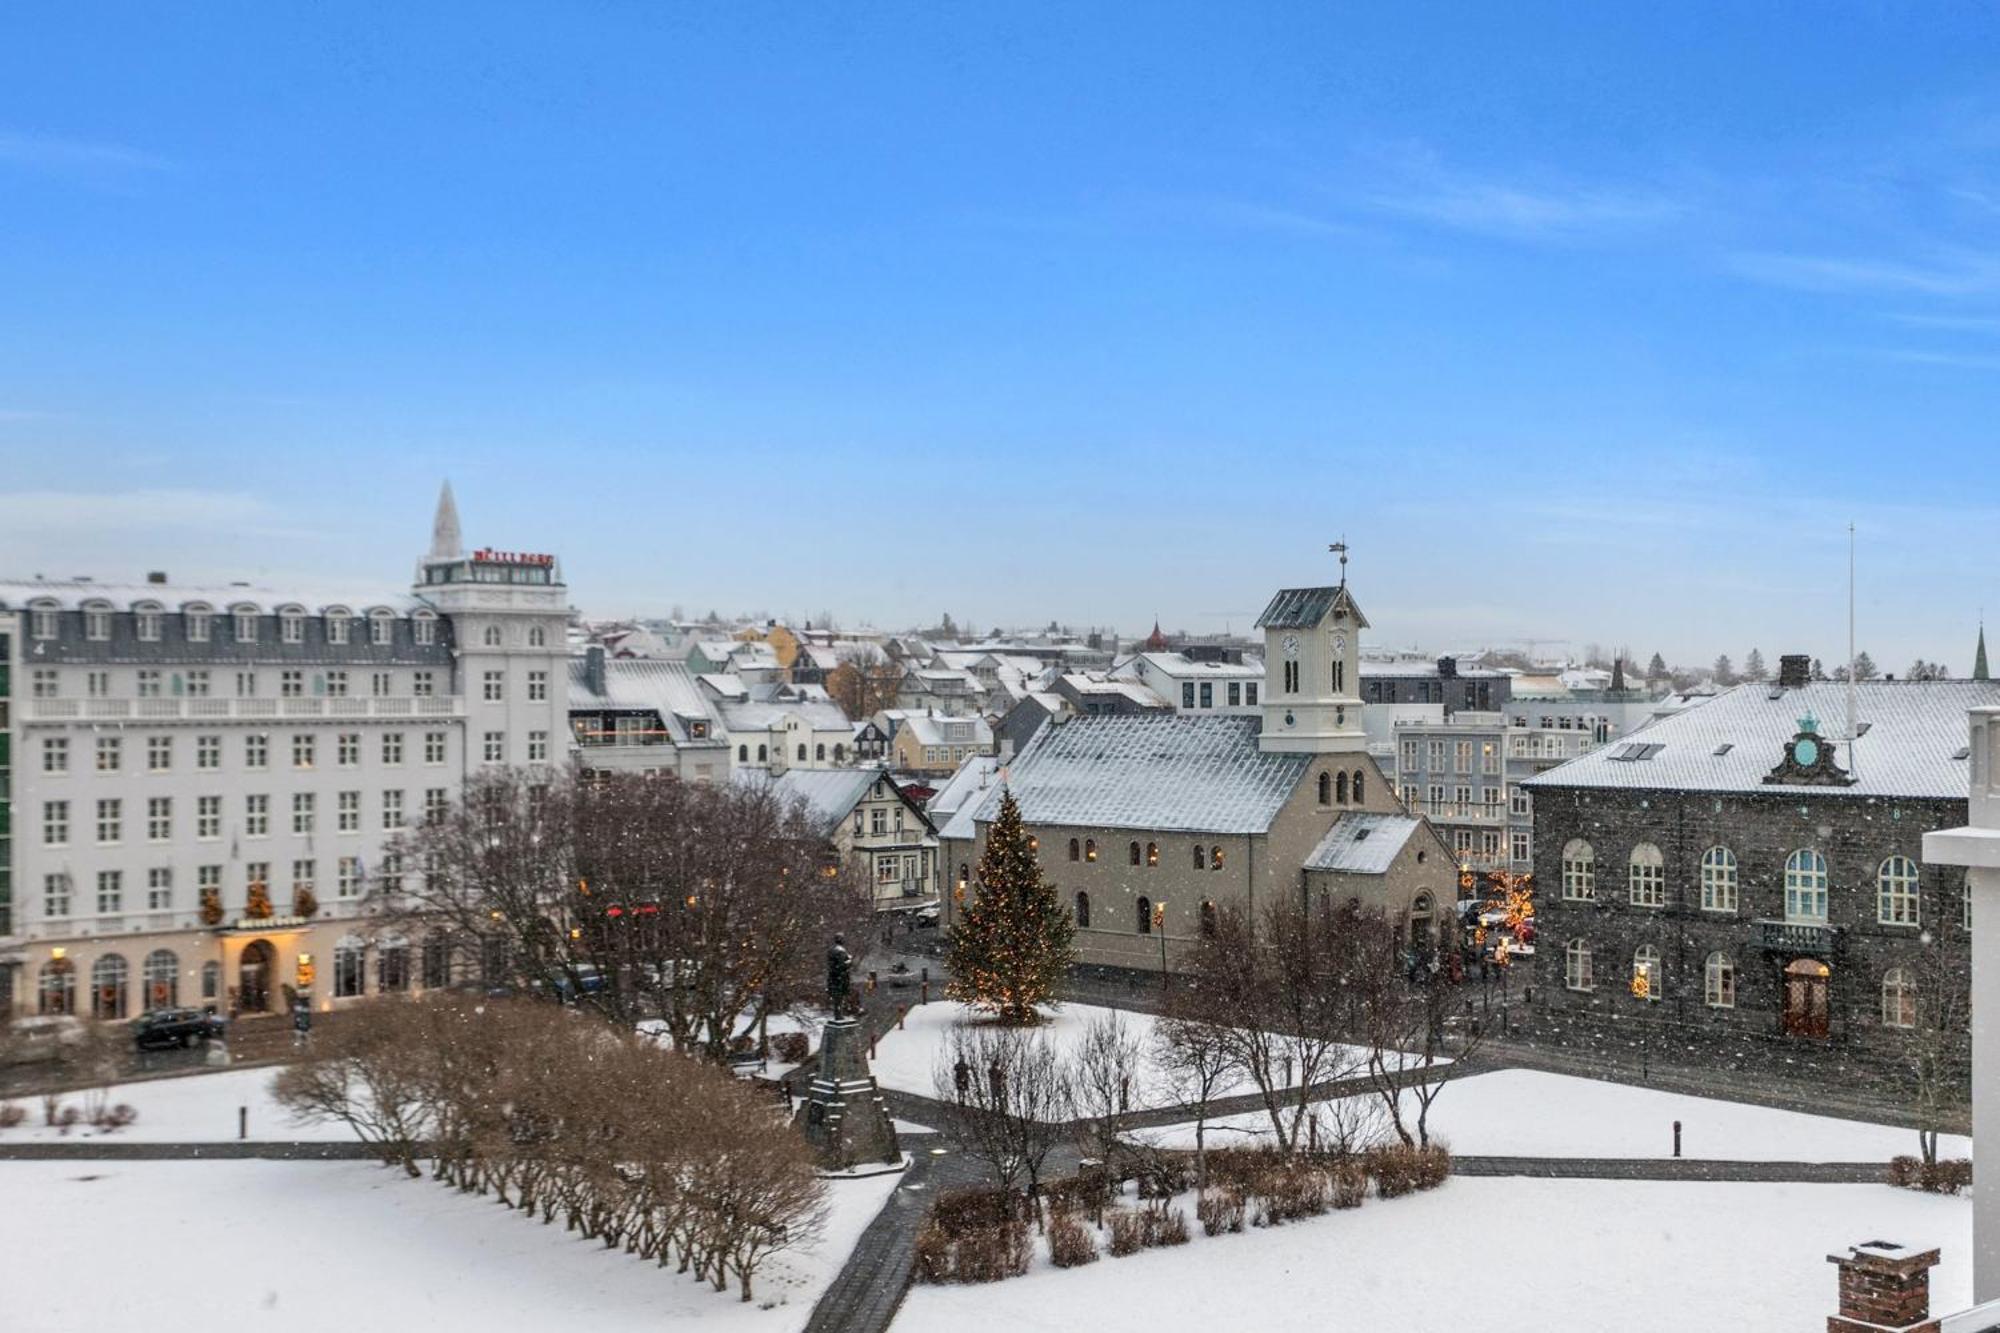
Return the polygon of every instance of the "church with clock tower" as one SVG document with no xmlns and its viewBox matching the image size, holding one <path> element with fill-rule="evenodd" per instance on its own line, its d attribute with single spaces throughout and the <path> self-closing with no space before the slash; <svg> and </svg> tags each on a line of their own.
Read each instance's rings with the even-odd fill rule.
<svg viewBox="0 0 2000 1333">
<path fill-rule="evenodd" d="M 1366 749 L 1359 693 L 1359 634 L 1368 625 L 1347 584 L 1345 546 L 1334 546 L 1343 567 L 1339 584 L 1280 589 L 1257 620 L 1267 649 L 1259 715 L 1165 714 L 1081 716 L 1042 727 L 983 798 L 970 801 L 939 830 L 943 860 L 950 874 L 944 908 L 946 926 L 978 891 L 974 872 L 1003 787 L 1014 794 L 1045 872 L 1071 906 L 1081 961 L 1101 967 L 1158 971 L 1211 930 L 1225 905 L 1255 914 L 1270 904 L 1321 897 L 1387 908 L 1415 938 L 1429 939 L 1446 923 L 1457 897 L 1457 870 L 1450 852 L 1425 820 L 1406 811 Z"/>
</svg>

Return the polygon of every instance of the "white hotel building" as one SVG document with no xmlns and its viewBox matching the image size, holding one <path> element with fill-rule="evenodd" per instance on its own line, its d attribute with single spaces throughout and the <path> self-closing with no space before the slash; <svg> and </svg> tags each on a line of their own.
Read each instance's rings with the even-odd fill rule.
<svg viewBox="0 0 2000 1333">
<path fill-rule="evenodd" d="M 212 1005 L 227 1015 L 282 1011 L 289 986 L 325 1009 L 351 997 L 447 982 L 445 951 L 364 932 L 357 912 L 364 885 L 400 871 L 381 855 L 386 840 L 456 794 L 479 766 L 568 761 L 567 594 L 553 556 L 463 548 L 448 486 L 409 597 L 333 604 L 246 585 L 177 587 L 158 574 L 131 586 L 76 580 L 0 582 L 0 1005 L 18 1013 L 76 1012 L 120 1019 L 161 1004 Z"/>
</svg>

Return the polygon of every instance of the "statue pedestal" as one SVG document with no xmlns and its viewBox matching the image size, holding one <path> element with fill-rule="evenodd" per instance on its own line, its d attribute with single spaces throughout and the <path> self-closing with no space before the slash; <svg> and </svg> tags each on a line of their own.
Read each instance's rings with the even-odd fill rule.
<svg viewBox="0 0 2000 1333">
<path fill-rule="evenodd" d="M 816 1150 L 822 1169 L 839 1172 L 870 1163 L 897 1164 L 902 1161 L 893 1124 L 866 1061 L 866 1038 L 856 1018 L 830 1020 L 823 1029 L 818 1068 L 794 1121 Z"/>
</svg>

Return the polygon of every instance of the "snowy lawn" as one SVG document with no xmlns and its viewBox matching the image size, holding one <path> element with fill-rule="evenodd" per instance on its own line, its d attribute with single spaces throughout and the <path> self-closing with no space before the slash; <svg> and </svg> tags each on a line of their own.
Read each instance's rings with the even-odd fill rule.
<svg viewBox="0 0 2000 1333">
<path fill-rule="evenodd" d="M 962 1024 L 986 1021 L 964 1005 L 944 1001 L 909 1008 L 904 1031 L 892 1028 L 881 1037 L 871 1066 L 879 1084 L 885 1088 L 935 1098 L 934 1070 L 940 1056 L 949 1049 L 952 1031 Z M 1182 1100 L 1151 1056 L 1155 1017 L 1150 1014 L 1116 1010 L 1085 1004 L 1065 1003 L 1058 1009 L 1044 1009 L 1045 1023 L 1032 1031 L 1052 1042 L 1063 1057 L 1074 1057 L 1092 1021 L 1113 1014 L 1123 1022 L 1126 1032 L 1141 1043 L 1142 1061 L 1131 1099 L 1134 1110 L 1176 1105 Z M 1362 1049 L 1345 1046 L 1336 1074 L 1358 1073 Z M 1241 1078 L 1215 1095 L 1224 1096 L 1254 1092 L 1254 1084 Z"/>
<path fill-rule="evenodd" d="M 1502 1070 L 1450 1081 L 1433 1106 L 1429 1127 L 1463 1155 L 1632 1158 L 1672 1156 L 1672 1122 L 1681 1120 L 1683 1157 L 1735 1160 L 1880 1161 L 1917 1151 L 1917 1134 L 1912 1130 L 1527 1070 Z M 1269 1136 L 1268 1118 L 1259 1114 L 1232 1116 L 1210 1123 L 1210 1145 L 1255 1143 Z M 1134 1135 L 1160 1145 L 1193 1147 L 1193 1125 L 1186 1124 Z M 1946 1157 L 1970 1157 L 1970 1139 L 1942 1135 L 1939 1152 Z M 1413 1120 L 1415 1109 L 1405 1094 L 1405 1111 Z"/>
<path fill-rule="evenodd" d="M 129 1104 L 139 1113 L 136 1122 L 106 1135 L 80 1124 L 67 1135 L 69 1141 L 100 1137 L 133 1142 L 206 1142 L 237 1139 L 239 1107 L 248 1107 L 248 1137 L 255 1140 L 351 1140 L 351 1132 L 337 1123 L 298 1124 L 271 1096 L 270 1089 L 278 1071 L 272 1067 L 196 1074 L 117 1085 L 109 1092 L 108 1105 Z M 11 1102 L 27 1111 L 28 1119 L 14 1129 L 0 1129 L 0 1143 L 64 1140 L 57 1130 L 44 1125 L 40 1097 L 22 1096 Z M 83 1093 L 64 1093 L 63 1105 L 82 1108 Z"/>
<path fill-rule="evenodd" d="M 345 1333 L 371 1326 L 537 1332 L 578 1327 L 614 1333 L 675 1327 L 784 1333 L 802 1327 L 813 1303 L 901 1178 L 892 1176 L 830 1183 L 827 1235 L 810 1250 L 776 1257 L 757 1282 L 757 1301 L 749 1305 L 666 1269 L 531 1220 L 492 1201 L 366 1163 L 210 1162 L 0 1162 L 0 1253 L 11 1256 L 1 1323 L 12 1333 L 62 1333 L 85 1328 L 146 1328 L 151 1333 L 209 1333 L 218 1327 L 281 1327 L 293 1333 Z M 271 1252 L 253 1261 L 231 1262 L 221 1241 L 162 1244 L 162 1238 L 212 1235 L 220 1218 L 234 1235 L 267 1238 Z M 217 1263 L 189 1262 L 197 1253 L 210 1253 Z"/>
<path fill-rule="evenodd" d="M 1963 1307 L 1971 1298 L 1971 1203 L 1873 1185 L 1700 1184 L 1456 1177 L 1437 1190 L 1273 1228 L 1207 1239 L 1190 1213 L 1190 1244 L 1058 1271 L 1042 1255 L 1027 1276 L 985 1286 L 913 1286 L 891 1333 L 958 1333 L 963 1329 L 1004 1328 L 1020 1333 L 1071 1333 L 1078 1329 L 1342 1330 L 1380 1328 L 1413 1333 L 1540 1333 L 1637 1328 L 1757 1330 L 1761 1333 L 1820 1333 L 1836 1306 L 1836 1272 L 1824 1256 L 1881 1238 L 1944 1252 L 1932 1274 L 1933 1312 Z M 1484 1246 L 1505 1260 L 1469 1286 L 1449 1276 Z M 1506 1243 L 1529 1233 L 1533 1243 Z"/>
</svg>

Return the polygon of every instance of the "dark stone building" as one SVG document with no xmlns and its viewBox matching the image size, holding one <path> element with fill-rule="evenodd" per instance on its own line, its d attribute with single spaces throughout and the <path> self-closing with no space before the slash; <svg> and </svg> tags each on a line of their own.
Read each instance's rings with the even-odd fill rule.
<svg viewBox="0 0 2000 1333">
<path fill-rule="evenodd" d="M 1363 701 L 1370 704 L 1443 703 L 1447 715 L 1460 711 L 1504 711 L 1511 699 L 1512 678 L 1505 672 L 1461 665 L 1455 657 L 1443 656 L 1434 661 L 1364 659 L 1359 666 Z"/>
<path fill-rule="evenodd" d="M 2000 702 L 2000 687 L 1984 682 L 1866 682 L 1854 687 L 1856 722 L 1849 728 L 1845 685 L 1806 682 L 1802 661 L 1789 660 L 1780 685 L 1749 684 L 1531 779 L 1537 893 L 1536 1030 L 1543 1039 L 1583 1044 L 1648 1037 L 1677 1052 L 1737 1068 L 1900 1071 L 1908 1059 L 1923 990 L 1938 987 L 1962 1006 L 1969 979 L 1963 870 L 1921 864 L 1923 833 L 1962 825 L 1967 817 L 1966 712 Z"/>
</svg>

